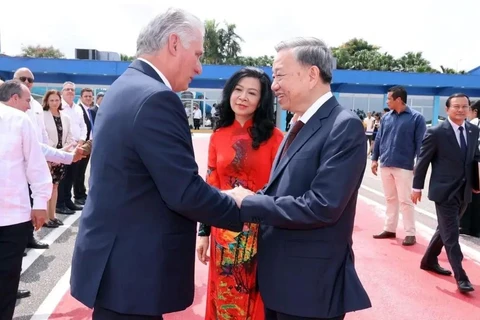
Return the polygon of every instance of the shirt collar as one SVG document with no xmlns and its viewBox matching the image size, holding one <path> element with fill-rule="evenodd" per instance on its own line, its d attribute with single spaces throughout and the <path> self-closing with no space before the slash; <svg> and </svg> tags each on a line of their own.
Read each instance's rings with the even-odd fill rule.
<svg viewBox="0 0 480 320">
<path fill-rule="evenodd" d="M 139 60 L 144 62 L 154 69 L 160 77 L 166 86 L 172 90 L 172 88 L 169 81 L 167 79 L 161 72 L 161 71 L 156 68 L 152 63 L 147 60 L 143 58 L 136 58 Z"/>
<path fill-rule="evenodd" d="M 329 91 L 317 99 L 306 111 L 297 121 L 301 121 L 305 124 L 320 108 L 323 104 L 327 102 L 333 96 L 332 92 Z"/>
<path fill-rule="evenodd" d="M 465 131 L 465 121 L 463 122 L 461 126 L 460 126 L 452 121 L 449 116 L 448 118 L 447 116 L 447 118 L 455 132 L 459 130 L 458 129 L 459 127 L 463 127 Z"/>
</svg>

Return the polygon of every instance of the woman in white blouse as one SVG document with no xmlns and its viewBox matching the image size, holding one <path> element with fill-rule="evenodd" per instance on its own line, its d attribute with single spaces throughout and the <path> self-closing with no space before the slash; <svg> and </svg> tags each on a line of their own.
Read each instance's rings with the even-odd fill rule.
<svg viewBox="0 0 480 320">
<path fill-rule="evenodd" d="M 59 149 L 68 148 L 73 142 L 71 133 L 70 120 L 68 116 L 62 112 L 61 99 L 61 95 L 59 91 L 55 90 L 49 90 L 45 95 L 43 99 L 44 120 L 48 138 L 48 144 L 52 147 Z M 49 163 L 50 170 L 52 175 L 53 187 L 52 196 L 48 204 L 48 216 L 49 220 L 45 223 L 44 227 L 51 228 L 56 228 L 61 225 L 63 225 L 62 221 L 56 218 L 56 206 L 58 194 L 58 187 L 59 183 L 63 178 L 65 174 L 65 164 L 59 164 Z"/>
</svg>

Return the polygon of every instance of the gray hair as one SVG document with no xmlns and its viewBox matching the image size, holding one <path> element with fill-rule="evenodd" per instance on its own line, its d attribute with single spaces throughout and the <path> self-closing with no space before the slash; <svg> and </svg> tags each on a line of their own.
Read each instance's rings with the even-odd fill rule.
<svg viewBox="0 0 480 320">
<path fill-rule="evenodd" d="M 170 8 L 164 13 L 157 16 L 146 25 L 139 34 L 137 41 L 137 48 L 136 57 L 140 56 L 144 54 L 152 54 L 163 48 L 167 44 L 169 36 L 172 34 L 177 34 L 185 48 L 189 47 L 191 41 L 197 38 L 196 31 L 199 31 L 203 38 L 205 31 L 204 23 L 197 17 L 182 9 Z"/>
<path fill-rule="evenodd" d="M 300 37 L 281 42 L 274 47 L 277 52 L 291 48 L 297 61 L 301 64 L 307 66 L 315 66 L 319 68 L 322 80 L 326 83 L 331 83 L 332 79 L 332 72 L 335 62 L 331 51 L 327 45 L 323 41 L 316 38 L 305 38 Z"/>
<path fill-rule="evenodd" d="M 13 95 L 17 94 L 21 98 L 23 93 L 22 88 L 23 84 L 20 82 L 16 80 L 9 80 L 4 82 L 4 83 L 0 85 L 0 102 L 4 103 L 10 100 Z"/>
<path fill-rule="evenodd" d="M 75 83 L 74 83 L 70 81 L 65 81 L 67 82 L 64 82 L 62 89 L 63 90 L 67 85 L 71 85 L 75 88 L 76 87 Z"/>
</svg>

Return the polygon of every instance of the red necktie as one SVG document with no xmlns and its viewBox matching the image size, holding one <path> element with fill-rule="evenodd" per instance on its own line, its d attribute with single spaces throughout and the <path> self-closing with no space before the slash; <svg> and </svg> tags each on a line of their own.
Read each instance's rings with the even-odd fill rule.
<svg viewBox="0 0 480 320">
<path fill-rule="evenodd" d="M 282 158 L 286 153 L 288 149 L 298 133 L 302 128 L 304 125 L 304 123 L 302 121 L 298 120 L 294 125 L 289 134 L 285 143 L 281 157 Z"/>
</svg>

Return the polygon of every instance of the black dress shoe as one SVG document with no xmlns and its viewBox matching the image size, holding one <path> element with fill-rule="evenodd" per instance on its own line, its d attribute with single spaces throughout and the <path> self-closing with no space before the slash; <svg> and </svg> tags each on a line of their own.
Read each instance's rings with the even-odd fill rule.
<svg viewBox="0 0 480 320">
<path fill-rule="evenodd" d="M 27 243 L 27 248 L 36 249 L 48 249 L 49 247 L 49 245 L 41 242 L 33 238 L 33 240 L 29 241 L 28 245 Z"/>
<path fill-rule="evenodd" d="M 415 244 L 416 242 L 416 237 L 414 236 L 406 236 L 402 243 L 403 246 L 411 246 Z"/>
<path fill-rule="evenodd" d="M 65 206 L 59 206 L 61 207 L 57 207 L 56 210 L 57 213 L 67 215 L 71 215 L 75 214 L 75 211 L 70 209 Z"/>
<path fill-rule="evenodd" d="M 75 205 L 74 203 L 70 201 L 69 204 L 67 201 L 66 206 L 67 208 L 75 211 L 80 211 L 84 208 L 81 206 Z"/>
<path fill-rule="evenodd" d="M 381 233 L 372 237 L 375 239 L 389 239 L 396 238 L 396 233 L 385 231 L 384 231 Z"/>
<path fill-rule="evenodd" d="M 466 293 L 474 291 L 474 289 L 470 281 L 466 280 L 460 280 L 462 281 L 458 281 L 457 284 L 458 288 L 461 293 Z"/>
<path fill-rule="evenodd" d="M 80 206 L 84 206 L 86 201 L 86 199 L 75 199 L 74 204 Z"/>
<path fill-rule="evenodd" d="M 440 275 L 450 276 L 453 273 L 449 270 L 442 268 L 438 263 L 433 265 L 421 264 L 420 268 L 423 270 L 430 271 L 436 273 Z"/>
<path fill-rule="evenodd" d="M 18 289 L 16 298 L 19 299 L 25 298 L 30 296 L 31 294 L 32 293 L 28 290 L 19 290 Z"/>
</svg>

